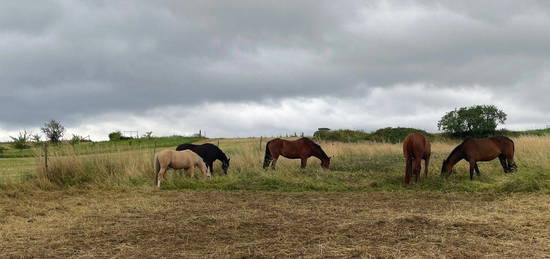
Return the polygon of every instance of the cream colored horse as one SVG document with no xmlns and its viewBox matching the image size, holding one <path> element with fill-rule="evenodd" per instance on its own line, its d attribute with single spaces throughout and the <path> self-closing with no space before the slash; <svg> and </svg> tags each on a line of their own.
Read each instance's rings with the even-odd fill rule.
<svg viewBox="0 0 550 259">
<path fill-rule="evenodd" d="M 161 179 L 165 178 L 165 173 L 168 168 L 171 168 L 176 170 L 183 169 L 187 172 L 190 171 L 192 177 L 194 177 L 194 168 L 198 167 L 204 176 L 210 177 L 211 175 L 202 158 L 192 151 L 188 150 L 179 151 L 169 150 L 163 150 L 155 155 L 155 165 L 156 181 L 155 183 L 159 188 L 160 186 Z"/>
</svg>

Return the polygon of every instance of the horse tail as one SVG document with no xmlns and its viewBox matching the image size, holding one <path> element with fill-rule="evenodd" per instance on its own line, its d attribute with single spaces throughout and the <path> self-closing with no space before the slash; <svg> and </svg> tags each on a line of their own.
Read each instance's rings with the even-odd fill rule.
<svg viewBox="0 0 550 259">
<path fill-rule="evenodd" d="M 154 181 L 154 185 L 157 185 L 159 170 L 160 172 L 160 163 L 157 155 L 155 155 L 154 161 L 155 177 Z"/>
<path fill-rule="evenodd" d="M 263 167 L 264 169 L 268 168 L 269 165 L 273 158 L 270 150 L 269 149 L 269 143 L 270 143 L 269 141 L 266 145 L 265 155 L 264 160 Z"/>
</svg>

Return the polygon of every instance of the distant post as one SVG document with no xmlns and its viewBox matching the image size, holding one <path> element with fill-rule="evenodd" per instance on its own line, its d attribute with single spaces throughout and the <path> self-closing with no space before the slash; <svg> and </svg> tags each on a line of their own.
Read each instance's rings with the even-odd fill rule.
<svg viewBox="0 0 550 259">
<path fill-rule="evenodd" d="M 47 173 L 48 169 L 48 151 L 47 142 L 44 142 L 44 162 L 45 170 Z"/>
</svg>

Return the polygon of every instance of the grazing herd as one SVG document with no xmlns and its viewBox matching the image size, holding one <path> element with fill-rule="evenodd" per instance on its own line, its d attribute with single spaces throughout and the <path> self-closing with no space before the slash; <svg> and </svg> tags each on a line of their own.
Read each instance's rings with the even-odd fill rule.
<svg viewBox="0 0 550 259">
<path fill-rule="evenodd" d="M 474 172 L 480 177 L 480 172 L 476 162 L 483 161 L 490 161 L 498 157 L 505 173 L 513 172 L 518 169 L 514 161 L 514 142 L 509 138 L 501 136 L 485 138 L 467 138 L 452 151 L 442 164 L 441 176 L 450 175 L 455 164 L 464 159 L 470 164 L 470 177 L 472 181 Z M 213 144 L 207 143 L 202 145 L 186 144 L 179 145 L 175 150 L 165 150 L 155 154 L 155 185 L 160 186 L 161 180 L 165 178 L 165 171 L 170 168 L 177 170 L 182 169 L 190 171 L 192 178 L 194 175 L 194 168 L 199 168 L 204 176 L 210 177 L 213 169 L 213 162 L 219 159 L 222 163 L 222 170 L 226 176 L 230 160 L 220 148 Z M 318 144 L 308 138 L 304 137 L 293 141 L 277 138 L 267 142 L 266 147 L 263 168 L 267 169 L 270 165 L 274 170 L 278 159 L 281 156 L 291 159 L 301 159 L 301 169 L 306 167 L 308 158 L 313 156 L 321 160 L 321 168 L 329 169 L 331 159 Z M 413 175 L 417 183 L 421 177 L 422 161 L 424 159 L 424 173 L 427 178 L 431 152 L 431 145 L 427 137 L 419 132 L 407 135 L 403 142 L 403 153 L 405 161 L 405 185 L 410 185 Z"/>
</svg>

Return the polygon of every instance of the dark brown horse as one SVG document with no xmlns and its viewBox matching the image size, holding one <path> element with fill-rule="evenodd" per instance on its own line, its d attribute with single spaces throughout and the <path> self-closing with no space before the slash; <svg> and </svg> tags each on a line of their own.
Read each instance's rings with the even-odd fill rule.
<svg viewBox="0 0 550 259">
<path fill-rule="evenodd" d="M 424 159 L 425 161 L 425 177 L 427 178 L 428 174 L 428 170 L 431 153 L 431 147 L 430 143 L 428 139 L 424 134 L 418 133 L 413 133 L 406 136 L 403 142 L 403 152 L 406 163 L 405 178 L 405 184 L 409 186 L 413 173 L 415 176 L 415 181 L 418 182 L 421 172 L 421 160 Z"/>
<path fill-rule="evenodd" d="M 312 156 L 316 157 L 322 161 L 321 166 L 326 169 L 329 169 L 330 159 L 318 144 L 307 138 L 303 138 L 293 141 L 285 140 L 277 138 L 267 142 L 263 167 L 265 169 L 269 167 L 270 163 L 272 168 L 275 169 L 276 163 L 280 155 L 287 158 L 294 159 L 301 159 L 301 168 L 305 168 L 307 163 L 307 159 Z"/>
<path fill-rule="evenodd" d="M 455 148 L 448 157 L 448 158 L 443 161 L 441 173 L 442 175 L 446 174 L 450 174 L 454 165 L 463 159 L 469 162 L 470 168 L 470 178 L 472 181 L 474 170 L 480 177 L 480 172 L 476 162 L 481 161 L 490 161 L 498 157 L 505 173 L 516 171 L 517 167 L 513 159 L 515 150 L 514 143 L 510 138 L 502 136 L 495 137 L 492 137 L 479 139 L 475 138 L 468 138 Z"/>
</svg>

